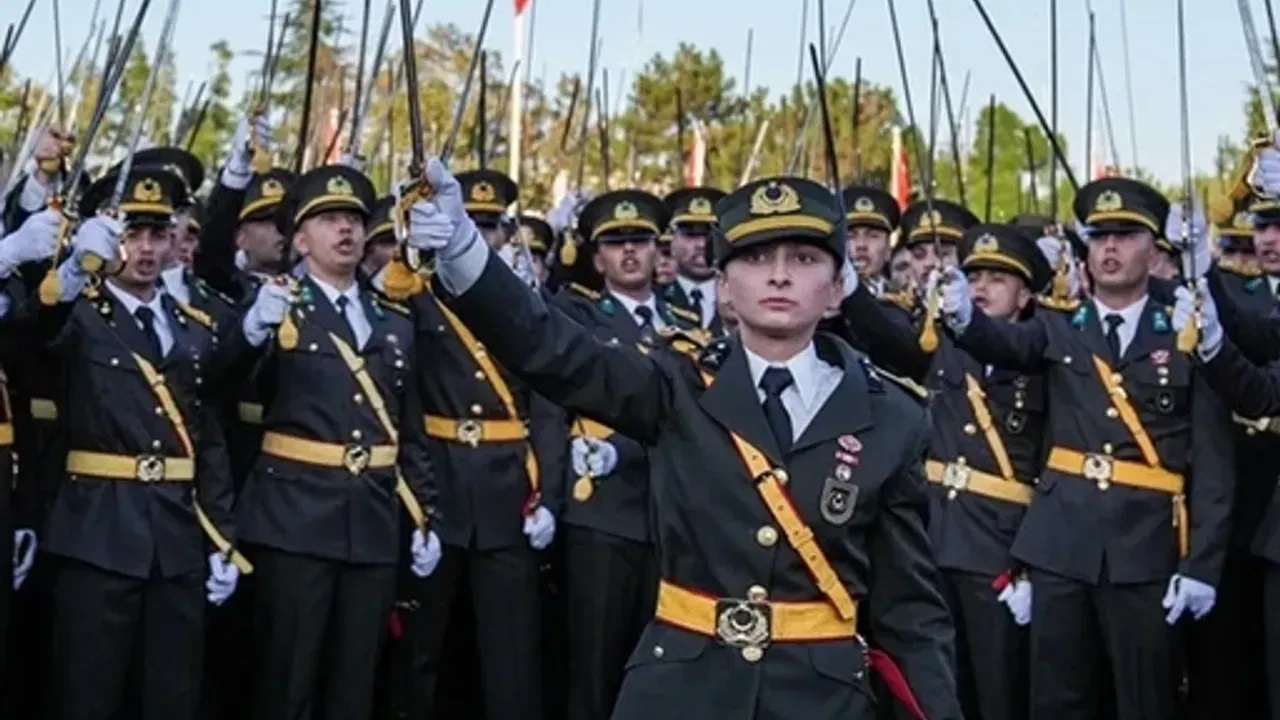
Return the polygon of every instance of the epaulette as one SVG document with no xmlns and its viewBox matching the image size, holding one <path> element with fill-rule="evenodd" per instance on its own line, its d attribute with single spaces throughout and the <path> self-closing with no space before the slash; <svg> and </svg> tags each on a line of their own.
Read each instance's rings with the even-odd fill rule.
<svg viewBox="0 0 1280 720">
<path fill-rule="evenodd" d="M 895 305 L 905 310 L 912 310 L 914 306 L 914 300 L 908 291 L 899 291 L 897 292 L 886 292 L 877 297 L 880 301 Z"/>
<path fill-rule="evenodd" d="M 214 322 L 211 316 L 204 312 L 186 303 L 175 301 L 178 308 L 181 312 L 191 319 L 208 328 L 214 328 Z"/>
<path fill-rule="evenodd" d="M 570 283 L 569 289 L 573 292 L 594 302 L 599 300 L 602 295 L 598 292 L 578 283 Z"/>
<path fill-rule="evenodd" d="M 928 401 L 929 395 L 929 390 L 912 379 L 892 374 L 873 364 L 869 360 L 861 359 L 860 363 L 865 374 L 869 390 L 874 393 L 884 393 L 883 381 L 889 381 L 922 402 Z"/>
<path fill-rule="evenodd" d="M 1062 298 L 1058 298 L 1047 295 L 1037 295 L 1036 298 L 1038 304 L 1044 307 L 1057 311 L 1069 313 L 1074 312 L 1080 305 L 1080 301 L 1075 299 Z"/>
<path fill-rule="evenodd" d="M 688 322 L 698 325 L 700 324 L 700 320 L 698 314 L 690 310 L 672 305 L 667 305 L 667 309 L 675 316 Z"/>
<path fill-rule="evenodd" d="M 1261 277 L 1262 273 L 1261 268 L 1252 263 L 1238 259 L 1226 258 L 1218 261 L 1217 266 L 1222 271 L 1242 277 L 1247 278 L 1254 278 Z"/>
<path fill-rule="evenodd" d="M 210 285 L 204 280 L 197 277 L 195 283 L 198 291 L 203 295 L 208 296 L 212 295 L 214 297 L 230 306 L 235 307 L 236 304 L 231 297 Z"/>
<path fill-rule="evenodd" d="M 403 316 L 409 316 L 411 312 L 410 308 L 406 304 L 394 301 L 390 299 L 375 293 L 373 296 L 374 303 L 378 306 L 389 310 Z"/>
</svg>

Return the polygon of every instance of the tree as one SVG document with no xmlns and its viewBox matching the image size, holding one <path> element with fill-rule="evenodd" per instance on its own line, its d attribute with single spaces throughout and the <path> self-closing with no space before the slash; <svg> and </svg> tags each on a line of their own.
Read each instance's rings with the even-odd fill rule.
<svg viewBox="0 0 1280 720">
<path fill-rule="evenodd" d="M 176 144 L 184 145 L 191 140 L 191 151 L 207 165 L 218 162 L 239 119 L 240 111 L 231 107 L 231 79 L 229 67 L 234 55 L 226 41 L 217 41 L 209 47 L 213 55 L 211 63 L 210 76 L 201 105 L 207 102 L 207 107 L 201 120 L 200 116 L 201 106 L 185 108 L 178 126 L 186 131 L 174 140 Z"/>
</svg>

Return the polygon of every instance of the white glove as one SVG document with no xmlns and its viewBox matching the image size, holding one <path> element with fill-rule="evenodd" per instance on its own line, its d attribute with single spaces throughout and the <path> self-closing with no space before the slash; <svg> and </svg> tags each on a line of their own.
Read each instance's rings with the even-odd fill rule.
<svg viewBox="0 0 1280 720">
<path fill-rule="evenodd" d="M 1052 236 L 1043 236 L 1037 240 L 1037 246 L 1051 268 L 1056 272 L 1065 252 L 1067 265 L 1069 292 L 1071 297 L 1077 297 L 1079 293 L 1078 269 L 1074 253 L 1068 241 Z"/>
<path fill-rule="evenodd" d="M 1184 277 L 1189 279 L 1203 275 L 1209 268 L 1212 261 L 1207 224 L 1203 211 L 1193 203 L 1189 219 L 1181 203 L 1173 203 L 1167 216 L 1165 227 L 1165 237 L 1181 251 L 1182 269 Z M 1185 220 L 1187 237 L 1183 237 Z"/>
<path fill-rule="evenodd" d="M 508 266 L 519 279 L 527 285 L 533 288 L 538 288 L 539 282 L 533 269 L 531 260 L 519 242 L 509 242 L 498 249 L 497 254 Z"/>
<path fill-rule="evenodd" d="M 1251 183 L 1264 194 L 1273 195 L 1280 191 L 1280 149 L 1280 144 L 1274 144 L 1280 141 L 1280 130 L 1277 130 L 1272 146 L 1261 150 L 1257 155 L 1255 165 L 1249 179 Z"/>
<path fill-rule="evenodd" d="M 37 537 L 33 529 L 19 529 L 14 531 L 13 568 L 13 589 L 18 591 L 24 582 L 34 564 L 37 547 Z"/>
<path fill-rule="evenodd" d="M 584 190 L 570 192 L 563 197 L 556 207 L 547 213 L 546 220 L 554 232 L 558 234 L 564 230 L 573 227 L 576 223 L 576 218 L 581 209 L 590 200 L 591 192 Z"/>
<path fill-rule="evenodd" d="M 1199 620 L 1211 611 L 1216 601 L 1216 590 L 1210 585 L 1186 576 L 1175 574 L 1170 579 L 1166 593 L 1162 601 L 1162 606 L 1167 610 L 1166 621 L 1169 625 L 1175 624 L 1186 609 L 1190 611 L 1194 619 Z"/>
<path fill-rule="evenodd" d="M 274 328 L 282 323 L 292 303 L 292 291 L 286 284 L 269 281 L 262 284 L 253 304 L 245 315 L 242 326 L 245 336 L 254 347 L 260 346 Z"/>
<path fill-rule="evenodd" d="M 42 261 L 52 257 L 63 218 L 60 212 L 51 209 L 47 209 L 29 216 L 23 224 L 13 233 L 0 239 L 0 278 L 9 277 L 17 267 L 25 263 Z"/>
<path fill-rule="evenodd" d="M 941 282 L 941 296 L 939 306 L 940 313 L 943 319 L 954 332 L 961 333 L 968 326 L 972 318 L 973 304 L 971 293 L 965 273 L 957 267 L 949 267 L 940 274 L 936 271 L 929 277 L 928 294 L 934 292 L 937 284 Z"/>
<path fill-rule="evenodd" d="M 523 532 L 527 537 L 532 548 L 536 550 L 542 550 L 549 546 L 554 537 L 556 526 L 555 518 L 545 506 L 538 506 L 534 512 L 526 516 L 523 525 Z"/>
<path fill-rule="evenodd" d="M 1197 347 L 1197 353 L 1202 361 L 1208 362 L 1214 358 L 1222 348 L 1225 337 L 1215 302 L 1208 288 L 1206 278 L 1199 278 L 1196 283 L 1195 293 L 1184 286 L 1175 288 L 1175 302 L 1172 319 L 1174 330 L 1180 332 L 1190 322 L 1196 307 L 1196 299 L 1200 299 L 1200 335 Z"/>
<path fill-rule="evenodd" d="M 420 528 L 413 531 L 411 539 L 411 570 L 417 577 L 422 578 L 430 576 L 436 568 L 441 558 L 442 552 L 440 541 L 434 531 L 428 531 L 425 535 Z"/>
<path fill-rule="evenodd" d="M 237 586 L 240 570 L 220 553 L 214 553 L 209 556 L 209 575 L 206 583 L 207 597 L 208 601 L 214 605 L 220 606 L 233 594 Z"/>
<path fill-rule="evenodd" d="M 74 251 L 70 259 L 75 261 L 75 268 L 80 268 L 80 259 L 88 254 L 98 255 L 106 265 L 117 259 L 120 240 L 123 234 L 123 226 L 118 220 L 104 215 L 93 217 L 82 223 L 73 236 Z"/>
<path fill-rule="evenodd" d="M 348 150 L 343 152 L 339 157 L 338 164 L 348 167 L 363 173 L 365 169 L 366 161 L 364 157 L 354 154 Z"/>
<path fill-rule="evenodd" d="M 220 177 L 221 184 L 233 190 L 242 190 L 247 187 L 253 176 L 251 138 L 256 139 L 258 148 L 266 148 L 270 133 L 270 125 L 265 114 L 253 115 L 240 118 Z"/>
<path fill-rule="evenodd" d="M 856 291 L 860 283 L 860 278 L 852 262 L 846 259 L 842 266 L 843 297 L 848 298 Z"/>
<path fill-rule="evenodd" d="M 571 456 L 574 473 L 580 476 L 587 475 L 594 477 L 603 477 L 613 472 L 617 465 L 618 455 L 616 448 L 613 444 L 606 441 L 583 437 L 574 437 L 571 443 Z"/>
<path fill-rule="evenodd" d="M 1018 579 L 1006 585 L 997 598 L 999 602 L 1004 603 L 1013 617 L 1016 624 L 1020 626 L 1025 626 L 1030 623 L 1032 611 L 1032 585 L 1027 579 Z"/>
<path fill-rule="evenodd" d="M 476 227 L 464 208 L 460 185 L 437 158 L 431 158 L 428 162 L 426 173 L 427 181 L 433 189 L 433 196 L 428 200 L 421 200 L 410 207 L 408 244 L 421 250 L 435 251 L 441 260 L 449 260 L 461 256 L 478 238 Z"/>
</svg>

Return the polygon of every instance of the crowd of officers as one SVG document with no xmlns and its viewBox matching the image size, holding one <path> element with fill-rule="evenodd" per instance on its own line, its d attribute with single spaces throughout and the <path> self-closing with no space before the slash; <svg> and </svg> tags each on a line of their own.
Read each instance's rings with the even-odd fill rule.
<svg viewBox="0 0 1280 720">
<path fill-rule="evenodd" d="M 696 627 L 685 615 L 706 597 L 675 584 L 666 567 L 684 554 L 705 559 L 697 537 L 740 525 L 736 499 L 702 495 L 711 523 L 661 548 L 653 509 L 668 502 L 649 481 L 673 470 L 646 435 L 629 436 L 538 395 L 500 363 L 457 312 L 426 270 L 405 275 L 398 241 L 414 223 L 352 163 L 255 173 L 250 149 L 265 127 L 245 120 L 215 174 L 179 148 L 145 149 L 82 188 L 66 189 L 65 148 L 52 132 L 2 208 L 0 353 L 4 369 L 2 441 L 16 458 L 0 467 L 1 562 L 13 561 L 14 592 L 0 592 L 0 628 L 7 620 L 4 717 L 73 720 L 142 718 L 599 720 L 650 715 L 614 707 L 626 674 L 657 664 L 701 663 L 703 644 L 642 641 L 646 626 Z M 884 379 L 929 408 L 921 513 L 932 549 L 912 578 L 938 594 L 949 613 L 930 615 L 932 595 L 907 584 L 857 623 L 862 638 L 889 648 L 892 628 L 920 626 L 934 636 L 946 672 L 908 658 L 873 682 L 816 643 L 805 672 L 879 693 L 879 715 L 993 720 L 1280 717 L 1280 425 L 1277 381 L 1260 368 L 1280 359 L 1280 201 L 1259 187 L 1216 230 L 1140 181 L 1112 177 L 1084 185 L 1074 200 L 1077 233 L 1041 216 L 985 224 L 963 205 L 933 197 L 902 207 L 882 189 L 853 185 L 838 195 L 794 177 L 758 181 L 733 193 L 686 187 L 661 198 L 637 188 L 570 196 L 546 214 L 510 214 L 520 190 L 505 174 L 483 169 L 456 176 L 467 215 L 489 245 L 544 303 L 617 350 L 685 346 L 713 359 L 735 331 L 735 310 L 718 296 L 715 237 L 778 239 L 841 208 L 849 273 L 822 328 L 861 353 L 873 389 Z M 743 553 L 790 548 L 792 560 L 846 540 L 874 559 L 895 539 L 866 532 L 854 473 L 882 462 L 851 410 L 830 428 L 835 465 L 798 534 L 784 510 L 735 537 Z M 732 607 L 705 631 L 737 649 L 722 697 L 748 698 L 746 717 L 826 717 L 827 699 L 770 666 L 769 643 L 731 635 Z M 740 607 L 771 612 L 775 645 L 802 603 L 775 603 L 766 576 Z M 858 597 L 896 580 L 873 569 L 868 579 L 828 578 Z M 69 229 L 49 199 L 71 197 L 81 222 Z M 1195 351 L 1179 350 L 1178 335 L 1189 324 L 1200 331 Z"/>
</svg>

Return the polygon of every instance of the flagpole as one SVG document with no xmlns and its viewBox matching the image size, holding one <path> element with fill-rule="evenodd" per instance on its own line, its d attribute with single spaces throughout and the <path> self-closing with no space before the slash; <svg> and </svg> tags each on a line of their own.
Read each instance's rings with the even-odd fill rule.
<svg viewBox="0 0 1280 720">
<path fill-rule="evenodd" d="M 509 121 L 508 144 L 509 150 L 508 175 L 519 185 L 521 170 L 523 95 L 524 83 L 517 72 L 513 77 L 509 107 Z M 514 0 L 515 13 L 513 26 L 514 38 L 514 62 L 522 62 L 525 50 L 525 19 L 531 0 Z"/>
</svg>

